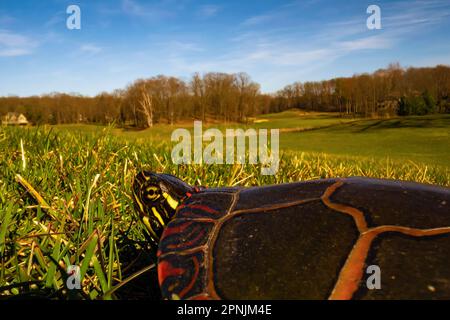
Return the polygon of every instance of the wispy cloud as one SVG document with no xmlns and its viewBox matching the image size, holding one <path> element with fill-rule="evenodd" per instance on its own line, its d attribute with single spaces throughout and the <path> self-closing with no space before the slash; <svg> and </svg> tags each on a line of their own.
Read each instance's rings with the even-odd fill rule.
<svg viewBox="0 0 450 320">
<path fill-rule="evenodd" d="M 38 45 L 37 41 L 34 40 L 26 36 L 6 30 L 0 30 L 0 57 L 11 57 L 27 55 L 31 54 Z"/>
<path fill-rule="evenodd" d="M 96 45 L 92 44 L 84 44 L 80 46 L 80 52 L 83 53 L 91 54 L 92 55 L 100 53 L 102 50 L 102 48 Z"/>
<path fill-rule="evenodd" d="M 336 49 L 344 52 L 345 53 L 349 53 L 358 50 L 383 49 L 387 49 L 393 46 L 393 40 L 390 36 L 376 35 L 375 36 L 371 36 L 360 38 L 354 40 L 344 41 L 337 42 Z"/>
<path fill-rule="evenodd" d="M 267 23 L 284 21 L 287 18 L 291 16 L 292 12 L 296 12 L 301 11 L 310 6 L 317 3 L 322 0 L 296 0 L 283 4 L 276 9 L 269 12 L 256 15 L 246 18 L 241 24 L 242 27 L 250 27 L 262 25 Z"/>
<path fill-rule="evenodd" d="M 387 12 L 395 13 L 383 16 L 382 20 L 386 28 L 399 28 L 411 26 L 416 27 L 422 27 L 436 25 L 450 18 L 450 1 L 435 0 L 423 1 L 417 1 L 400 2 L 387 5 Z"/>
<path fill-rule="evenodd" d="M 147 13 L 141 5 L 135 1 L 131 0 L 123 0 L 122 3 L 122 7 L 123 11 L 127 14 L 134 15 L 143 16 L 141 15 L 146 15 Z"/>
<path fill-rule="evenodd" d="M 164 8 L 160 5 L 156 4 L 149 4 L 147 3 L 143 4 L 135 0 L 122 0 L 121 6 L 123 11 L 126 15 L 145 18 L 153 18 L 153 19 L 166 17 L 174 15 L 174 13 L 179 7 L 168 8 L 168 9 Z"/>
<path fill-rule="evenodd" d="M 248 18 L 241 23 L 242 26 L 254 26 L 269 22 L 270 21 L 275 19 L 275 15 L 267 14 L 265 15 L 259 15 L 251 17 Z"/>
<path fill-rule="evenodd" d="M 5 14 L 0 14 L 0 25 L 8 25 L 16 21 L 16 19 L 9 15 Z"/>
<path fill-rule="evenodd" d="M 52 26 L 59 25 L 64 25 L 64 24 L 66 17 L 65 13 L 62 11 L 56 13 L 47 20 L 44 25 L 47 28 L 54 27 Z"/>
<path fill-rule="evenodd" d="M 283 5 L 282 7 L 285 8 L 294 8 L 303 7 L 303 8 L 312 6 L 313 5 L 319 5 L 322 0 L 294 0 Z"/>
<path fill-rule="evenodd" d="M 204 5 L 202 6 L 201 6 L 198 12 L 200 16 L 209 18 L 217 15 L 221 8 L 220 6 L 216 5 Z"/>
<path fill-rule="evenodd" d="M 161 46 L 166 48 L 167 50 L 177 52 L 200 52 L 205 50 L 196 42 L 182 41 L 174 40 L 167 42 L 161 43 Z"/>
</svg>

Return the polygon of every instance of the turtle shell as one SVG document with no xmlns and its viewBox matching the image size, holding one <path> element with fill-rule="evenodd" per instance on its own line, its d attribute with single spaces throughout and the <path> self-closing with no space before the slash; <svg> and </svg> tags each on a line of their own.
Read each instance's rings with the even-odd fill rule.
<svg viewBox="0 0 450 320">
<path fill-rule="evenodd" d="M 262 187 L 209 189 L 193 195 L 180 205 L 174 218 L 163 232 L 158 251 L 158 276 L 163 297 L 169 299 L 431 299 L 450 299 L 450 193 L 450 189 L 414 183 L 363 178 L 320 180 Z M 382 287 L 370 290 L 366 284 L 371 274 L 366 267 L 373 265 L 379 266 Z"/>
</svg>

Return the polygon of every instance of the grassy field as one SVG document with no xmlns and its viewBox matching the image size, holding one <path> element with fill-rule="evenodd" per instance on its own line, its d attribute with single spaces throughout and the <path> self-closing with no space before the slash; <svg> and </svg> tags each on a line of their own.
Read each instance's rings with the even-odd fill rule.
<svg viewBox="0 0 450 320">
<path fill-rule="evenodd" d="M 437 166 L 448 167 L 450 163 L 450 115 L 438 115 L 369 120 L 365 119 L 342 118 L 335 114 L 313 113 L 305 113 L 293 110 L 276 114 L 264 115 L 256 118 L 254 123 L 248 125 L 226 124 L 203 124 L 203 130 L 212 127 L 217 128 L 223 132 L 228 128 L 280 129 L 280 144 L 281 150 L 342 156 L 356 156 L 360 158 L 383 160 L 387 159 L 403 161 L 410 161 L 430 166 Z M 184 128 L 193 131 L 193 122 L 184 122 L 172 126 L 165 124 L 158 124 L 153 129 L 139 130 L 126 130 L 115 128 L 110 129 L 111 133 L 126 140 L 140 143 L 145 142 L 159 143 L 163 141 L 169 142 L 172 131 L 177 128 Z M 89 125 L 64 125 L 56 126 L 56 130 L 79 132 L 96 132 L 105 128 Z"/>
<path fill-rule="evenodd" d="M 394 160 L 411 161 L 428 165 L 436 165 L 449 168 L 450 164 L 450 116 L 427 116 L 425 117 L 410 117 L 402 119 L 376 120 L 361 120 L 306 132 L 287 132 L 281 136 L 281 144 L 285 149 L 296 150 L 302 150 L 310 152 L 322 152 L 335 155 L 351 155 L 381 159 L 389 158 Z"/>
<path fill-rule="evenodd" d="M 145 169 L 175 174 L 189 183 L 212 186 L 259 185 L 332 177 L 363 176 L 408 180 L 450 186 L 450 116 L 437 116 L 384 120 L 343 119 L 335 115 L 317 114 L 301 114 L 298 110 L 285 113 L 259 117 L 253 127 L 283 129 L 280 136 L 282 153 L 279 171 L 275 176 L 260 176 L 260 165 L 203 165 L 177 166 L 172 163 L 170 156 L 171 149 L 170 134 L 175 127 L 159 125 L 152 129 L 141 131 L 124 131 L 116 128 L 79 125 L 17 128 L 0 126 L 0 296 L 44 296 L 50 298 L 118 299 L 159 298 L 155 269 L 138 274 L 153 264 L 153 252 L 147 245 L 140 226 L 135 220 L 130 190 L 134 175 L 138 170 Z M 68 291 L 65 286 L 66 267 L 72 264 L 80 266 L 83 279 L 83 290 Z M 232 126 L 219 124 L 219 129 Z M 181 127 L 192 126 L 191 122 Z"/>
</svg>

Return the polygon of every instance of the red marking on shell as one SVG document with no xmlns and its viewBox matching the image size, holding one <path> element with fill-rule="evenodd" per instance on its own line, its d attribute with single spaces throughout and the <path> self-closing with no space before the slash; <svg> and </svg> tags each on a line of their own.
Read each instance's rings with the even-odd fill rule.
<svg viewBox="0 0 450 320">
<path fill-rule="evenodd" d="M 200 232 L 199 232 L 197 236 L 191 240 L 187 242 L 181 242 L 177 244 L 171 244 L 167 245 L 167 248 L 172 249 L 178 249 L 190 246 L 191 245 L 196 243 L 200 238 L 204 236 L 205 231 L 203 230 Z M 195 228 L 188 236 L 188 238 L 191 234 L 196 232 L 199 228 Z"/>
<path fill-rule="evenodd" d="M 199 263 L 197 259 L 198 258 L 194 256 L 192 259 L 192 260 L 194 264 L 194 274 L 190 282 L 179 294 L 180 298 L 182 298 L 191 290 L 195 283 L 197 279 L 199 272 Z"/>
<path fill-rule="evenodd" d="M 175 268 L 167 261 L 163 260 L 158 263 L 158 279 L 160 286 L 161 286 L 167 277 L 184 275 L 183 274 L 185 273 L 185 269 L 179 268 Z"/>
<path fill-rule="evenodd" d="M 215 214 L 219 214 L 219 212 L 209 207 L 204 205 L 200 205 L 192 204 L 193 205 L 188 205 L 187 208 L 193 209 L 197 209 L 202 210 L 209 213 Z"/>
<path fill-rule="evenodd" d="M 164 238 L 169 236 L 175 233 L 179 233 L 182 232 L 192 224 L 192 222 L 187 222 L 176 226 L 172 226 L 165 229 L 163 235 Z"/>
</svg>

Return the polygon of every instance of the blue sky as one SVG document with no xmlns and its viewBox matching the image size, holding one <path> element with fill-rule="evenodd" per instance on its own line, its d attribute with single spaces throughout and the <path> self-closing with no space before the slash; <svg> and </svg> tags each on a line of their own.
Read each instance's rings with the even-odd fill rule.
<svg viewBox="0 0 450 320">
<path fill-rule="evenodd" d="M 450 0 L 397 1 L 331 0 L 278 1 L 272 0 L 222 0 L 218 1 L 182 0 L 145 1 L 141 0 L 45 0 L 0 0 L 0 95 L 32 95 L 58 91 L 91 95 L 124 87 L 135 79 L 162 74 L 180 77 L 187 81 L 194 72 L 247 72 L 260 84 L 263 92 L 273 92 L 294 81 L 320 80 L 372 71 L 398 61 L 404 66 L 433 66 L 437 64 L 450 64 Z M 67 30 L 66 25 L 66 8 L 73 3 L 81 7 L 81 30 Z M 366 27 L 367 7 L 372 4 L 380 5 L 382 30 L 370 30 Z"/>
</svg>

